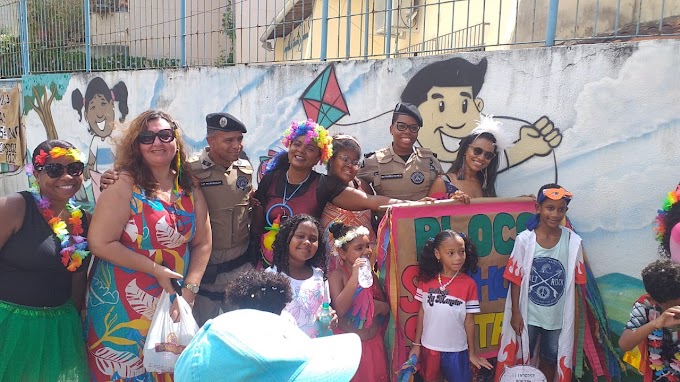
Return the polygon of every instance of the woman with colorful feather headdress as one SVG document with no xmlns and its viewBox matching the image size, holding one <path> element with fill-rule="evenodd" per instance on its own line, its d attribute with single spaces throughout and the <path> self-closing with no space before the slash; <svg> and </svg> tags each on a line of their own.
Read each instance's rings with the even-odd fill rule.
<svg viewBox="0 0 680 382">
<path fill-rule="evenodd" d="M 25 166 L 30 183 L 29 190 L 0 198 L 0 300 L 0 348 L 3 352 L 0 361 L 0 381 L 88 381 L 88 375 L 79 312 L 82 306 L 86 288 L 86 272 L 90 258 L 86 239 L 89 217 L 74 201 L 73 197 L 82 185 L 84 165 L 81 153 L 70 143 L 58 139 L 41 142 L 34 150 L 32 164 Z"/>
<path fill-rule="evenodd" d="M 680 185 L 678 185 L 675 190 L 669 192 L 664 200 L 662 207 L 658 212 L 656 220 L 657 224 L 656 230 L 656 238 L 659 243 L 661 254 L 670 258 L 677 262 L 680 262 L 680 223 L 680 203 L 677 202 L 680 200 Z"/>
<path fill-rule="evenodd" d="M 116 149 L 116 164 L 121 170 L 120 179 L 103 191 L 97 203 L 89 236 L 91 249 L 99 261 L 93 266 L 88 290 L 86 328 L 88 360 L 93 380 L 126 380 L 145 381 L 168 380 L 171 376 L 148 372 L 143 368 L 142 351 L 151 320 L 154 315 L 158 299 L 163 291 L 174 294 L 171 279 L 180 279 L 183 285 L 182 296 L 189 304 L 193 303 L 210 255 L 212 244 L 206 203 L 200 190 L 194 182 L 186 157 L 185 146 L 182 142 L 178 125 L 170 115 L 161 111 L 148 110 L 136 117 L 125 131 Z M 118 362 L 123 354 L 128 362 L 126 368 L 111 368 L 111 363 Z M 171 313 L 176 317 L 177 309 L 174 305 Z"/>
</svg>

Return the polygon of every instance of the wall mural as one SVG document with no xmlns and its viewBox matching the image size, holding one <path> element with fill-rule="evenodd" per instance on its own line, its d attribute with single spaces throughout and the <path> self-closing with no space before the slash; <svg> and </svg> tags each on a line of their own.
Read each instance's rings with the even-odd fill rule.
<svg viewBox="0 0 680 382">
<path fill-rule="evenodd" d="M 615 331 L 620 333 L 632 303 L 641 294 L 640 270 L 657 256 L 652 223 L 665 193 L 677 185 L 680 175 L 677 144 L 680 140 L 680 112 L 677 107 L 680 96 L 680 41 L 660 40 L 625 44 L 600 44 L 553 48 L 523 49 L 385 60 L 200 69 L 27 76 L 23 80 L 28 151 L 48 137 L 66 139 L 88 154 L 89 176 L 112 166 L 113 154 L 110 149 L 116 133 L 134 116 L 149 108 L 163 108 L 179 121 L 188 144 L 196 153 L 205 143 L 205 114 L 223 110 L 241 118 L 248 128 L 244 143 L 247 154 L 256 166 L 281 150 L 280 137 L 291 121 L 311 118 L 325 125 L 334 134 L 340 132 L 357 136 L 365 153 L 384 147 L 392 140 L 388 130 L 394 105 L 401 100 L 418 104 L 426 124 L 419 135 L 419 144 L 433 149 L 444 164 L 454 161 L 458 140 L 468 134 L 481 115 L 494 114 L 517 138 L 517 144 L 507 151 L 506 162 L 496 187 L 501 197 L 535 193 L 542 184 L 554 181 L 559 175 L 559 182 L 575 194 L 569 213 L 574 227 L 581 234 Z M 94 196 L 91 189 L 78 196 L 92 203 Z"/>
</svg>

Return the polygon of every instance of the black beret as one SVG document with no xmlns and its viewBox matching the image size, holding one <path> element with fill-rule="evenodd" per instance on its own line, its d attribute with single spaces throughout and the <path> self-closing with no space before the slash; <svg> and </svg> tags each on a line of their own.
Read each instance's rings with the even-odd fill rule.
<svg viewBox="0 0 680 382">
<path fill-rule="evenodd" d="M 399 114 L 406 115 L 410 116 L 416 120 L 418 126 L 423 127 L 423 120 L 421 115 L 417 107 L 413 104 L 400 102 L 395 107 L 393 114 Z"/>
<path fill-rule="evenodd" d="M 211 113 L 206 116 L 206 124 L 208 129 L 218 130 L 228 132 L 239 132 L 246 133 L 247 131 L 245 125 L 239 120 L 230 114 L 228 113 Z"/>
</svg>

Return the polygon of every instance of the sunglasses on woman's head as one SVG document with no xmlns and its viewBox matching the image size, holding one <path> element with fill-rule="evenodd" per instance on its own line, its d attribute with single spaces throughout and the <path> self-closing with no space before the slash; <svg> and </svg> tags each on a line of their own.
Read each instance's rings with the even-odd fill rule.
<svg viewBox="0 0 680 382">
<path fill-rule="evenodd" d="M 473 146 L 469 146 L 472 150 L 473 154 L 477 156 L 482 154 L 483 152 L 485 160 L 492 160 L 496 155 L 495 153 L 490 151 L 486 151 L 479 147 Z"/>
<path fill-rule="evenodd" d="M 34 168 L 38 171 L 44 170 L 47 175 L 51 178 L 59 178 L 63 175 L 65 170 L 70 176 L 76 177 L 82 175 L 84 170 L 84 164 L 81 162 L 73 162 L 65 165 L 58 163 L 49 163 L 42 166 L 37 166 Z"/>
<path fill-rule="evenodd" d="M 143 131 L 138 137 L 140 143 L 147 145 L 153 144 L 157 136 L 161 142 L 166 143 L 172 142 L 175 138 L 173 129 L 164 129 L 157 132 Z"/>
</svg>

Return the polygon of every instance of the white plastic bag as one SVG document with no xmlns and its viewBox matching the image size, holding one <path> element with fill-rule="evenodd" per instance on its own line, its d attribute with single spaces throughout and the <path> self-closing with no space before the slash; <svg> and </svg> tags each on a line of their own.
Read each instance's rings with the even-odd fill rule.
<svg viewBox="0 0 680 382">
<path fill-rule="evenodd" d="M 150 325 L 143 352 L 143 365 L 147 372 L 168 373 L 174 372 L 175 364 L 180 354 L 189 343 L 197 332 L 199 328 L 192 314 L 190 305 L 180 296 L 176 294 L 179 310 L 179 322 L 173 322 L 170 312 L 172 304 L 168 293 L 163 291 Z"/>
</svg>

